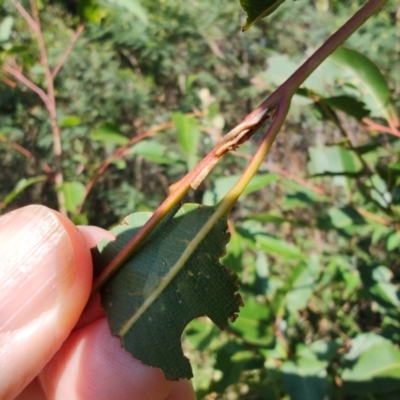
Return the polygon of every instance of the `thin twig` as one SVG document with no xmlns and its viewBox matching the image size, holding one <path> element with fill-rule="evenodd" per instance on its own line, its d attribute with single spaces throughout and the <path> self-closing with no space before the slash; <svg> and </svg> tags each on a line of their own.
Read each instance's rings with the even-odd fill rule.
<svg viewBox="0 0 400 400">
<path fill-rule="evenodd" d="M 68 46 L 63 54 L 60 59 L 58 63 L 52 72 L 52 78 L 54 79 L 66 61 L 76 43 L 84 29 L 84 24 L 80 24 L 77 28 Z"/>
<path fill-rule="evenodd" d="M 17 143 L 12 142 L 5 136 L 1 134 L 0 135 L 0 141 L 7 143 L 9 143 L 11 147 L 20 153 L 27 158 L 31 158 L 33 156 L 31 152 L 22 146 Z"/>
</svg>

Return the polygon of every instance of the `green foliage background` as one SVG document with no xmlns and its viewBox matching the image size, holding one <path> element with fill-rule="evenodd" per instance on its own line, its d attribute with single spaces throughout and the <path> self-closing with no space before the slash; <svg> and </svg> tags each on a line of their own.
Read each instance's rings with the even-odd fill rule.
<svg viewBox="0 0 400 400">
<path fill-rule="evenodd" d="M 295 97 L 289 117 L 262 169 L 231 215 L 231 241 L 223 262 L 238 272 L 246 306 L 237 321 L 222 333 L 206 319 L 193 321 L 185 331 L 184 347 L 194 367 L 194 385 L 200 399 L 400 399 L 399 292 L 400 143 L 397 137 L 378 131 L 367 131 L 353 115 L 363 97 L 355 88 L 336 81 L 327 90 L 329 96 L 352 95 L 359 103 L 340 111 L 327 102 L 329 111 L 306 95 Z M 70 217 L 77 222 L 109 227 L 131 212 L 155 209 L 168 192 L 168 186 L 176 181 L 218 141 L 222 134 L 232 128 L 292 71 L 291 65 L 297 65 L 365 2 L 325 0 L 286 2 L 269 18 L 261 21 L 244 34 L 239 31 L 246 18 L 236 1 L 143 0 L 126 8 L 126 2 L 104 3 L 89 15 L 91 19 L 55 81 L 59 121 L 62 128 L 63 168 Z M 0 198 L 3 213 L 32 202 L 57 207 L 54 183 L 45 169 L 53 163 L 52 138 L 47 112 L 37 95 L 22 85 L 11 85 L 2 71 L 0 87 Z M 345 43 L 375 61 L 388 81 L 395 109 L 400 112 L 400 24 L 398 4 L 393 0 Z M 12 56 L 24 69 L 24 73 L 38 85 L 45 86 L 35 38 L 9 1 L 0 5 L 2 59 Z M 67 45 L 79 20 L 79 10 L 74 2 L 43 1 L 41 15 L 51 65 L 55 65 Z M 236 153 L 225 158 L 197 192 L 189 194 L 187 200 L 215 204 L 234 182 L 257 145 L 257 135 Z M 129 139 L 170 121 L 167 128 L 133 146 L 102 173 L 82 205 L 83 189 L 102 162 Z M 8 35 L 4 20 L 12 16 L 14 22 Z M 21 154 L 12 144 L 18 144 L 30 153 Z M 372 115 L 376 121 L 385 124 L 383 115 Z"/>
</svg>

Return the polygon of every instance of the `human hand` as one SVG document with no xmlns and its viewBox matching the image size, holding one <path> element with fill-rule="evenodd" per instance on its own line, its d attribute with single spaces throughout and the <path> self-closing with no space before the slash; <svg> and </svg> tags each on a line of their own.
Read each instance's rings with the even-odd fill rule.
<svg viewBox="0 0 400 400">
<path fill-rule="evenodd" d="M 0 217 L 0 400 L 50 400 L 55 399 L 92 400 L 114 399 L 121 400 L 194 400 L 195 396 L 190 381 L 168 382 L 160 370 L 146 366 L 122 349 L 118 338 L 111 336 L 98 296 L 85 308 L 90 293 L 92 281 L 92 262 L 89 248 L 109 234 L 99 228 L 91 227 L 77 228 L 69 219 L 54 211 L 42 206 L 33 205 L 15 211 Z"/>
</svg>

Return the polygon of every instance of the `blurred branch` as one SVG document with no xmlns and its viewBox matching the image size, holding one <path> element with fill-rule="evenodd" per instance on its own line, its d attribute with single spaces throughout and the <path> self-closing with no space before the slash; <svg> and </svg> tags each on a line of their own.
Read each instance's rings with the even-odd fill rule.
<svg viewBox="0 0 400 400">
<path fill-rule="evenodd" d="M 63 54 L 60 59 L 58 63 L 52 72 L 52 78 L 54 79 L 57 75 L 59 71 L 62 67 L 66 61 L 76 43 L 84 29 L 84 24 L 80 24 L 77 28 L 68 46 Z"/>
<path fill-rule="evenodd" d="M 173 121 L 169 121 L 162 124 L 157 125 L 146 132 L 138 135 L 130 139 L 129 142 L 117 148 L 110 157 L 103 161 L 99 167 L 97 168 L 92 177 L 86 185 L 85 188 L 85 199 L 86 199 L 92 188 L 99 178 L 101 176 L 111 163 L 126 156 L 129 153 L 130 149 L 133 145 L 146 138 L 154 136 L 159 132 L 174 126 L 175 123 Z M 190 117 L 200 117 L 206 114 L 203 112 L 192 112 L 194 113 L 185 114 Z M 78 209 L 79 213 L 83 207 L 84 199 L 81 204 Z"/>
<path fill-rule="evenodd" d="M 27 158 L 31 158 L 33 156 L 31 152 L 22 146 L 17 143 L 12 142 L 5 136 L 1 134 L 0 135 L 0 141 L 7 143 L 9 143 L 12 148 L 13 148 Z"/>
<path fill-rule="evenodd" d="M 74 34 L 70 42 L 53 71 L 51 69 L 49 64 L 46 46 L 40 21 L 39 12 L 36 0 L 30 0 L 31 10 L 31 16 L 18 0 L 11 0 L 17 10 L 26 21 L 35 34 L 38 43 L 40 59 L 40 63 L 44 70 L 46 85 L 46 92 L 25 76 L 21 71 L 22 68 L 5 63 L 3 67 L 5 71 L 38 95 L 43 102 L 49 114 L 51 129 L 53 140 L 54 168 L 54 178 L 59 210 L 62 214 L 67 214 L 64 195 L 60 189 L 63 185 L 62 158 L 61 130 L 57 118 L 57 110 L 54 85 L 54 78 L 62 67 L 70 54 L 76 42 L 84 29 L 84 25 L 80 24 Z"/>
<path fill-rule="evenodd" d="M 46 93 L 41 88 L 36 85 L 24 75 L 23 74 L 20 70 L 11 66 L 7 64 L 3 65 L 4 70 L 30 89 L 38 95 L 41 99 L 45 105 L 47 109 L 50 105 L 50 101 Z"/>
<path fill-rule="evenodd" d="M 34 20 L 20 3 L 16 0 L 12 0 L 13 3 L 16 8 L 21 15 L 23 17 L 34 32 L 37 33 L 37 32 L 40 28 Z"/>
<path fill-rule="evenodd" d="M 375 131 L 375 130 L 387 133 L 397 137 L 400 137 L 400 130 L 399 130 L 394 127 L 388 127 L 377 123 L 367 118 L 363 118 L 362 121 L 364 128 L 369 131 Z"/>
</svg>

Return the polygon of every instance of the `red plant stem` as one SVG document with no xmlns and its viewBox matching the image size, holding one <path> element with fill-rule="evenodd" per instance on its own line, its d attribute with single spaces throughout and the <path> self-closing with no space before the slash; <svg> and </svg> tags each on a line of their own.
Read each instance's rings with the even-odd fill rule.
<svg viewBox="0 0 400 400">
<path fill-rule="evenodd" d="M 278 113 L 266 135 L 264 140 L 274 140 L 277 133 L 274 128 L 283 124 L 291 99 L 298 88 L 317 67 L 370 17 L 389 0 L 370 0 L 335 33 L 307 60 L 296 70 L 292 76 L 242 121 L 239 125 L 229 132 L 217 146 L 191 171 L 185 177 L 172 187 L 171 193 L 158 208 L 149 220 L 138 231 L 111 262 L 94 281 L 92 292 L 92 297 L 101 287 L 123 264 L 144 241 L 167 214 L 182 198 L 191 187 L 196 188 L 218 162 L 223 155 L 232 150 L 236 149 L 253 134 L 270 115 L 272 111 L 277 111 Z"/>
<path fill-rule="evenodd" d="M 367 118 L 363 118 L 362 121 L 364 125 L 364 128 L 371 131 L 376 130 L 390 134 L 397 137 L 400 137 L 400 130 L 397 129 L 393 127 L 388 127 L 377 123 Z"/>
<path fill-rule="evenodd" d="M 40 29 L 37 24 L 34 20 L 25 9 L 18 1 L 14 0 L 13 1 L 13 3 L 17 10 L 26 21 L 35 33 Z"/>
<path fill-rule="evenodd" d="M 1 134 L 0 135 L 0 141 L 7 143 L 9 143 L 12 148 L 13 148 L 27 158 L 29 158 L 33 157 L 32 153 L 28 150 L 22 146 L 17 143 L 16 143 L 9 141 L 7 137 Z"/>
</svg>

